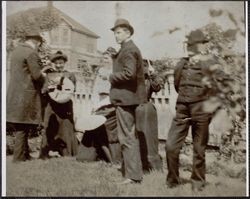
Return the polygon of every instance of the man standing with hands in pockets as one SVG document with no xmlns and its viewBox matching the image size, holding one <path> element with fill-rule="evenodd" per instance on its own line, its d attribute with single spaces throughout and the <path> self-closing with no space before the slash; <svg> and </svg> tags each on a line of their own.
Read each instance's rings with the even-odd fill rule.
<svg viewBox="0 0 250 199">
<path fill-rule="evenodd" d="M 113 31 L 117 43 L 121 45 L 120 51 L 118 53 L 115 57 L 113 63 L 113 72 L 109 78 L 111 84 L 110 97 L 111 103 L 116 106 L 117 127 L 118 135 L 118 139 L 121 145 L 122 150 L 123 162 L 122 169 L 125 180 L 119 184 L 128 184 L 142 181 L 142 165 L 140 155 L 139 142 L 135 128 L 135 109 L 140 104 L 146 102 L 146 93 L 142 57 L 140 51 L 131 39 L 134 32 L 134 30 L 127 20 L 123 19 L 117 19 L 114 26 L 111 30 Z"/>
</svg>

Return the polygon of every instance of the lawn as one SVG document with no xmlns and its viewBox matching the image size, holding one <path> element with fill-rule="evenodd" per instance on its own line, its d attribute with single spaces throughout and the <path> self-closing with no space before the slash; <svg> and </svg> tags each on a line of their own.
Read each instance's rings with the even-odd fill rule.
<svg viewBox="0 0 250 199">
<path fill-rule="evenodd" d="M 122 177 L 120 173 L 117 169 L 102 161 L 85 163 L 77 162 L 73 157 L 54 158 L 47 160 L 41 160 L 37 159 L 25 162 L 17 163 L 12 163 L 12 156 L 7 156 L 6 163 L 6 182 L 6 196 L 245 196 L 246 184 L 242 178 L 231 178 L 223 174 L 223 172 L 218 172 L 218 175 L 207 174 L 208 185 L 202 192 L 196 193 L 191 192 L 191 183 L 183 184 L 176 188 L 169 189 L 165 184 L 166 174 L 166 164 L 163 172 L 158 171 L 154 171 L 144 176 L 143 182 L 140 184 L 119 185 L 116 183 L 121 181 Z M 190 172 L 186 169 L 181 168 L 180 174 L 183 178 L 188 180 L 190 176 Z"/>
</svg>

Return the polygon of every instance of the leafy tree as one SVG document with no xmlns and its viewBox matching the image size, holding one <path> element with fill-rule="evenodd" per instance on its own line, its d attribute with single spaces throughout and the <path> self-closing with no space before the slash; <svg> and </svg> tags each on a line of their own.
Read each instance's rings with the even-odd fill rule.
<svg viewBox="0 0 250 199">
<path fill-rule="evenodd" d="M 156 74 L 160 76 L 165 82 L 167 81 L 167 77 L 169 72 L 174 69 L 175 65 L 173 62 L 173 60 L 169 58 L 164 58 L 166 59 L 157 60 L 153 61 L 153 67 L 155 68 Z"/>
<path fill-rule="evenodd" d="M 209 109 L 213 108 L 215 112 L 221 108 L 226 109 L 233 122 L 232 137 L 237 135 L 241 136 L 240 133 L 244 130 L 245 126 L 246 112 L 246 106 L 245 81 L 246 83 L 245 74 L 245 55 L 238 54 L 232 50 L 232 47 L 236 41 L 236 35 L 239 30 L 237 29 L 234 30 L 230 29 L 226 31 L 222 31 L 221 27 L 213 23 L 214 24 L 209 24 L 201 29 L 205 34 L 209 40 L 202 54 L 207 55 L 213 55 L 217 58 L 219 63 L 215 65 L 210 65 L 210 70 L 203 79 L 203 83 L 207 86 L 213 89 L 212 98 L 207 102 L 205 108 Z"/>
<path fill-rule="evenodd" d="M 6 29 L 7 37 L 7 52 L 11 51 L 15 45 L 15 41 L 20 40 L 21 40 L 25 37 L 28 32 L 33 31 L 41 32 L 48 31 L 56 27 L 60 22 L 60 16 L 55 12 L 53 8 L 46 7 L 44 8 L 34 8 L 8 16 L 7 17 L 7 31 Z"/>
</svg>

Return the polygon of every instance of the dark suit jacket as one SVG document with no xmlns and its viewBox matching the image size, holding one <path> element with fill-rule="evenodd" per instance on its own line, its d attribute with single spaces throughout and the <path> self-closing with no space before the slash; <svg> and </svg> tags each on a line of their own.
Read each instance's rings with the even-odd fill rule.
<svg viewBox="0 0 250 199">
<path fill-rule="evenodd" d="M 142 57 L 140 52 L 136 45 L 130 40 L 122 45 L 120 50 L 116 56 L 113 61 L 113 74 L 110 75 L 111 88 L 110 93 L 110 99 L 112 104 L 122 106 L 137 105 L 146 102 L 146 90 L 145 83 L 143 66 Z"/>
<path fill-rule="evenodd" d="M 21 123 L 30 124 L 40 124 L 42 121 L 42 112 L 40 90 L 44 82 L 44 78 L 41 73 L 41 65 L 39 65 L 39 57 L 36 51 L 27 44 L 23 43 L 16 47 L 12 53 L 10 71 L 10 80 L 8 89 L 7 94 L 7 122 Z"/>
<path fill-rule="evenodd" d="M 181 77 L 182 70 L 185 64 L 188 64 L 188 58 L 182 58 L 177 64 L 174 70 L 174 84 L 176 92 L 178 93 L 179 89 L 179 85 Z"/>
<path fill-rule="evenodd" d="M 190 64 L 189 63 L 189 59 L 188 58 L 184 58 L 179 61 L 181 62 L 178 62 L 174 72 L 174 85 L 176 90 L 178 94 L 177 102 L 196 102 L 207 99 L 212 91 L 212 89 L 205 86 L 202 82 L 203 77 L 209 72 L 209 68 L 211 65 L 218 64 L 218 61 L 216 57 L 208 57 L 207 60 L 201 60 L 199 61 L 194 65 L 189 66 L 188 69 L 185 69 L 186 65 Z M 187 75 L 187 71 L 185 74 L 185 70 L 189 70 L 189 75 Z M 219 71 L 219 69 L 216 70 Z"/>
</svg>

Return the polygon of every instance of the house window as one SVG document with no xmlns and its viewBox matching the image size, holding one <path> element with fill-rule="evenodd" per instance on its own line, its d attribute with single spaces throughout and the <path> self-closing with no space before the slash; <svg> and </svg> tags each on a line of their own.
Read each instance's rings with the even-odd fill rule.
<svg viewBox="0 0 250 199">
<path fill-rule="evenodd" d="M 62 32 L 63 30 L 62 35 L 62 39 L 63 43 L 68 43 L 68 37 L 69 33 L 68 35 L 69 32 L 67 28 L 63 28 Z"/>
<path fill-rule="evenodd" d="M 60 29 L 56 28 L 52 30 L 51 35 L 51 43 L 54 44 L 58 44 L 59 42 L 59 30 Z"/>
<path fill-rule="evenodd" d="M 89 44 L 91 43 L 87 44 L 87 52 L 92 53 L 94 52 L 94 48 L 93 44 Z"/>
</svg>

